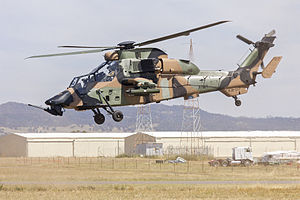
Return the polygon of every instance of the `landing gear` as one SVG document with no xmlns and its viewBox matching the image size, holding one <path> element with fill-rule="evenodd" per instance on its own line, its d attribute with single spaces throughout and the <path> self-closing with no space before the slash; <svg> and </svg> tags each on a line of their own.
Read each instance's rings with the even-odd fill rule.
<svg viewBox="0 0 300 200">
<path fill-rule="evenodd" d="M 123 113 L 120 111 L 117 110 L 112 113 L 112 117 L 114 121 L 119 122 L 123 119 Z"/>
<path fill-rule="evenodd" d="M 91 110 L 93 111 L 95 115 L 93 116 L 94 118 L 95 123 L 100 125 L 104 123 L 105 121 L 105 117 L 100 111 L 98 107 L 95 111 L 95 109 Z"/>
<path fill-rule="evenodd" d="M 123 121 L 122 120 L 124 116 L 122 112 L 117 110 L 115 112 L 111 107 L 111 110 L 108 110 L 105 106 L 103 109 L 107 111 L 110 115 L 112 115 L 113 120 L 117 122 Z M 99 108 L 95 108 L 97 109 L 92 109 L 93 113 L 94 111 L 94 117 L 93 115 L 95 123 L 100 125 L 104 123 L 105 121 L 105 116 L 100 112 Z"/>
<path fill-rule="evenodd" d="M 235 105 L 237 106 L 241 106 L 241 101 L 239 100 L 235 100 Z"/>
<path fill-rule="evenodd" d="M 242 104 L 241 100 L 238 99 L 237 96 L 233 96 L 233 97 L 235 101 L 235 105 L 237 106 L 241 106 L 241 102 Z"/>
<path fill-rule="evenodd" d="M 103 109 L 107 111 L 107 113 L 111 114 L 114 121 L 118 122 L 122 121 L 122 120 L 124 116 L 122 112 L 118 110 L 114 111 L 112 107 L 110 105 L 109 108 L 110 110 L 107 109 L 107 107 L 103 107 L 105 108 Z"/>
<path fill-rule="evenodd" d="M 111 106 L 106 98 L 104 98 L 100 90 L 97 90 L 96 92 L 99 96 L 99 98 L 104 100 L 107 106 L 102 108 L 104 109 L 104 110 L 111 115 L 112 115 L 113 120 L 117 122 L 118 122 L 122 121 L 123 117 L 123 113 L 122 112 L 117 110 L 115 112 L 114 110 Z M 97 111 L 100 113 L 99 109 L 97 107 Z M 94 109 L 93 112 L 95 113 Z M 95 120 L 95 115 L 94 118 Z M 96 120 L 95 121 L 97 124 Z"/>
<path fill-rule="evenodd" d="M 100 113 L 101 114 L 96 114 L 94 117 L 94 119 L 95 123 L 100 125 L 104 123 L 105 121 L 105 116 L 104 115 Z"/>
</svg>

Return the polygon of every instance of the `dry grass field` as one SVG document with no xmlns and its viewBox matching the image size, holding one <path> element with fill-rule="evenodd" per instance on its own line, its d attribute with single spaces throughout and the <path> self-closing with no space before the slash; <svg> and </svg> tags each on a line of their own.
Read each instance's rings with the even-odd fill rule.
<svg viewBox="0 0 300 200">
<path fill-rule="evenodd" d="M 206 161 L 192 161 L 188 163 L 178 164 L 162 163 L 164 164 L 156 164 L 154 159 L 117 158 L 119 159 L 105 158 L 0 158 L 0 199 L 62 199 L 66 200 L 71 199 L 242 199 L 246 200 L 251 199 L 300 199 L 300 184 L 292 181 L 300 181 L 300 169 L 295 165 L 267 166 L 236 167 L 218 168 L 209 167 Z M 200 184 L 179 182 L 177 181 L 204 181 Z"/>
</svg>

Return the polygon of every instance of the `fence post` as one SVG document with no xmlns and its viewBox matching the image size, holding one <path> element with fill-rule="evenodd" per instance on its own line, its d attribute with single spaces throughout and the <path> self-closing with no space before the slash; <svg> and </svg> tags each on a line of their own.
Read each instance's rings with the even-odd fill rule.
<svg viewBox="0 0 300 200">
<path fill-rule="evenodd" d="M 174 163 L 174 174 L 176 171 L 176 163 Z"/>
<path fill-rule="evenodd" d="M 188 165 L 189 161 L 187 161 L 186 166 L 186 173 L 188 173 L 188 168 L 190 167 Z"/>
<path fill-rule="evenodd" d="M 135 166 L 137 170 L 137 158 L 136 160 L 136 166 Z"/>
</svg>

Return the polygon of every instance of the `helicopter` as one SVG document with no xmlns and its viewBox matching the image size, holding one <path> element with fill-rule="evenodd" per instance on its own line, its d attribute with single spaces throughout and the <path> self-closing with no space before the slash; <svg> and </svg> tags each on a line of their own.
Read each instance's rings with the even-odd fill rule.
<svg viewBox="0 0 300 200">
<path fill-rule="evenodd" d="M 282 57 L 280 56 L 273 57 L 271 61 L 265 67 L 263 59 L 270 48 L 274 46 L 275 34 L 275 30 L 265 34 L 261 40 L 254 42 L 240 35 L 235 36 L 247 44 L 252 46 L 248 55 L 238 67 L 236 70 L 231 71 L 215 70 L 201 70 L 193 63 L 189 60 L 175 59 L 171 59 L 162 49 L 142 47 L 151 44 L 183 36 L 188 36 L 190 33 L 225 23 L 230 21 L 220 21 L 209 24 L 173 34 L 138 43 L 131 41 L 122 42 L 115 46 L 58 46 L 62 48 L 73 48 L 92 49 L 90 50 L 63 53 L 32 56 L 27 58 L 36 58 L 105 52 L 104 56 L 105 62 L 104 62 L 87 74 L 74 77 L 67 89 L 60 93 L 45 101 L 46 108 L 29 104 L 27 105 L 41 109 L 55 116 L 62 116 L 65 109 L 74 109 L 78 111 L 91 110 L 94 115 L 93 117 L 96 124 L 103 124 L 105 121 L 105 116 L 101 113 L 100 109 L 102 109 L 110 115 L 114 121 L 121 122 L 124 116 L 122 112 L 113 107 L 153 103 L 183 97 L 184 99 L 195 98 L 204 93 L 219 91 L 227 96 L 233 98 L 236 106 L 241 106 L 241 101 L 237 96 L 248 92 L 249 87 L 256 84 L 256 78 L 258 74 L 265 78 L 271 78 L 277 67 Z"/>
</svg>

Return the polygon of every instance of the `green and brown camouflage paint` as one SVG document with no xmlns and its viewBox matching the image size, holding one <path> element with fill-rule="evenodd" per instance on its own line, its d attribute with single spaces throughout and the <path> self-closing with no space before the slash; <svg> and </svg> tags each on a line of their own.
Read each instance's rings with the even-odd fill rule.
<svg viewBox="0 0 300 200">
<path fill-rule="evenodd" d="M 105 59 L 108 61 L 118 61 L 118 72 L 111 82 L 96 82 L 89 86 L 88 92 L 84 95 L 80 94 L 73 88 L 66 89 L 71 93 L 73 100 L 72 104 L 63 107 L 81 110 L 92 109 L 98 107 L 107 107 L 107 102 L 112 106 L 121 106 L 143 104 L 154 102 L 159 102 L 170 99 L 182 97 L 186 99 L 191 96 L 195 97 L 200 94 L 209 92 L 220 91 L 227 96 L 231 97 L 247 93 L 249 86 L 256 83 L 256 75 L 260 73 L 258 71 L 263 59 L 270 47 L 274 46 L 273 43 L 275 36 L 265 36 L 262 40 L 256 43 L 253 50 L 239 67 L 233 71 L 214 71 L 200 70 L 196 65 L 189 61 L 185 60 L 170 59 L 166 53 L 159 49 L 155 48 L 147 48 L 125 49 L 105 53 Z M 276 65 L 275 68 L 282 57 L 277 57 L 279 60 Z"/>
</svg>

